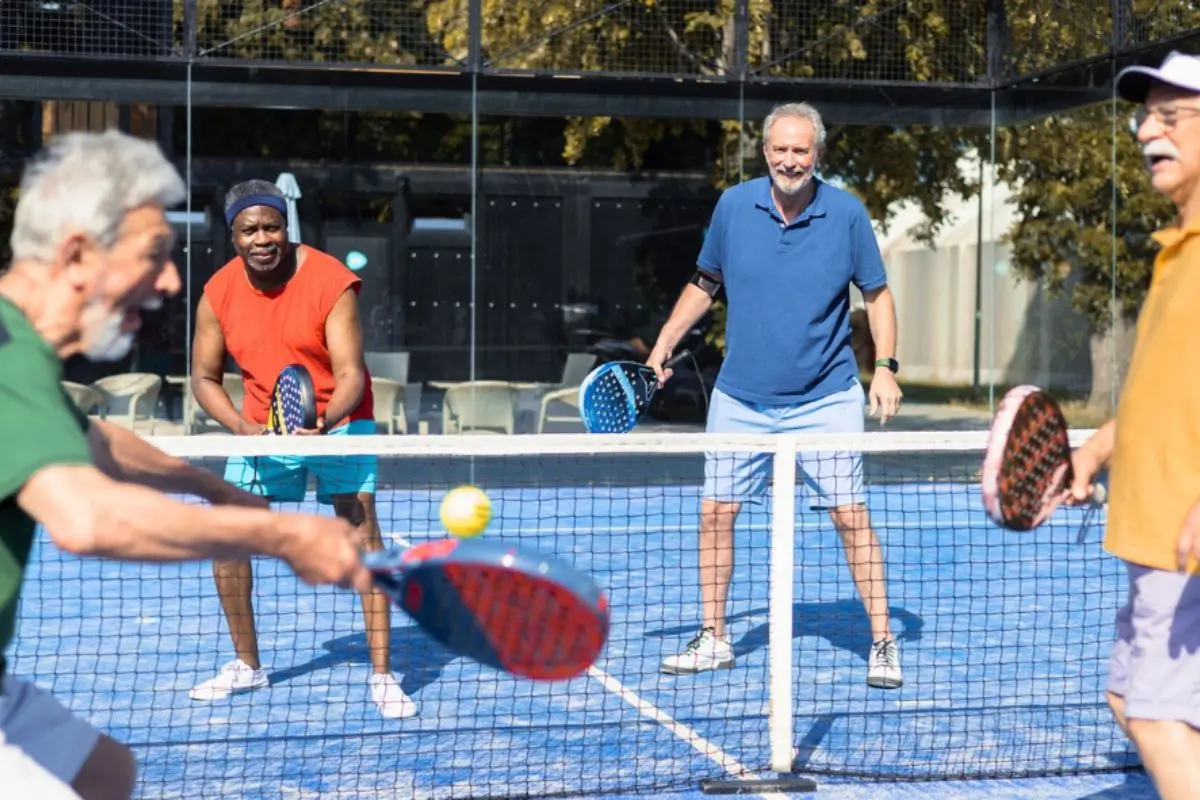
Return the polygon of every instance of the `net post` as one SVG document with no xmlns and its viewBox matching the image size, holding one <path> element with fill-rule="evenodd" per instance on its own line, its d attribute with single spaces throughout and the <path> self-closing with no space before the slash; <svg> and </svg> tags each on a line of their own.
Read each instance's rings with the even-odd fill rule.
<svg viewBox="0 0 1200 800">
<path fill-rule="evenodd" d="M 777 773 L 791 773 L 793 760 L 793 715 L 792 658 L 795 508 L 797 444 L 794 437 L 786 436 L 780 440 L 773 458 L 769 598 L 769 737 L 771 752 L 771 769 Z"/>
<path fill-rule="evenodd" d="M 772 470 L 770 541 L 768 680 L 770 767 L 774 777 L 702 781 L 701 788 L 707 794 L 740 794 L 766 791 L 808 792 L 817 790 L 815 782 L 794 774 L 793 722 L 793 602 L 797 439 L 793 436 L 780 436 L 774 450 Z"/>
</svg>

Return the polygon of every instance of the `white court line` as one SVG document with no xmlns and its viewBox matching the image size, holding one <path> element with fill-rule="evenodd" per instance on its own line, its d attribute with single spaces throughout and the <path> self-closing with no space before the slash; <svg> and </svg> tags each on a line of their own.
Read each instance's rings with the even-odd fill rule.
<svg viewBox="0 0 1200 800">
<path fill-rule="evenodd" d="M 588 673 L 610 691 L 622 698 L 642 715 L 660 724 L 698 752 L 711 760 L 739 780 L 755 780 L 748 776 L 750 770 L 711 742 L 701 736 L 688 726 L 676 720 L 626 687 L 619 681 L 594 665 L 588 669 Z M 786 794 L 769 792 L 756 795 L 764 800 L 789 800 Z"/>
<path fill-rule="evenodd" d="M 673 734 L 740 780 L 748 780 L 749 769 L 715 745 L 702 737 L 684 723 L 680 723 L 652 704 L 644 700 L 617 680 L 599 668 L 592 665 L 588 670 L 589 675 L 599 681 L 607 690 L 612 692 L 628 703 L 641 714 L 662 725 Z M 756 795 L 764 800 L 788 800 L 788 795 L 770 792 Z M 411 546 L 411 541 L 390 534 L 393 542 L 402 547 Z"/>
</svg>

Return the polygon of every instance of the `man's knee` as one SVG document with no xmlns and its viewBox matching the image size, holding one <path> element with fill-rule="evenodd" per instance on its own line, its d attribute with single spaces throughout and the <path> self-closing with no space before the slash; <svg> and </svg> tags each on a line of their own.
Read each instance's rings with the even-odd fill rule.
<svg viewBox="0 0 1200 800">
<path fill-rule="evenodd" d="M 334 494 L 332 498 L 332 504 L 336 515 L 358 528 L 378 528 L 374 494 L 366 492 Z"/>
<path fill-rule="evenodd" d="M 82 800 L 129 800 L 133 794 L 137 771 L 135 758 L 131 749 L 102 734 L 72 783 L 72 787 Z"/>
<path fill-rule="evenodd" d="M 731 534 L 733 529 L 737 514 L 740 509 L 740 503 L 719 501 L 704 499 L 701 504 L 700 525 L 702 534 L 714 535 L 724 533 Z"/>
<path fill-rule="evenodd" d="M 1128 736 L 1129 732 L 1128 726 L 1124 711 L 1124 697 L 1116 694 L 1110 691 L 1106 691 L 1106 699 L 1115 720 L 1123 732 Z"/>
<path fill-rule="evenodd" d="M 868 510 L 865 504 L 859 504 L 840 505 L 829 509 L 829 515 L 836 529 L 843 535 L 864 534 L 871 532 Z"/>
</svg>

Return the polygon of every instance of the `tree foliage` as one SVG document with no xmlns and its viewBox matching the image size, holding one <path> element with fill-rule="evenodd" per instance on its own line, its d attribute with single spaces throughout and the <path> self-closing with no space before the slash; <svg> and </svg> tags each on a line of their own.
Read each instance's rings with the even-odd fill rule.
<svg viewBox="0 0 1200 800">
<path fill-rule="evenodd" d="M 1055 116 L 1001 132 L 998 176 L 1015 186 L 1016 222 L 1007 234 L 1014 271 L 1028 280 L 1042 281 L 1052 293 L 1070 290 L 1073 308 L 1085 314 L 1101 332 L 1111 320 L 1114 287 L 1120 311 L 1135 315 L 1147 290 L 1156 246 L 1149 234 L 1169 223 L 1174 215 L 1172 204 L 1152 189 L 1139 148 L 1126 123 L 1129 107 L 1122 103 L 1114 110 L 1109 103 Z"/>
<path fill-rule="evenodd" d="M 599 0 L 482 0 L 482 61 L 491 68 L 558 73 L 598 70 L 718 78 L 743 67 L 750 77 L 973 82 L 985 78 L 982 7 L 945 0 L 914 0 L 901 4 L 880 0 L 852 3 L 801 3 L 790 0 L 750 0 L 745 54 L 738 54 L 734 0 L 635 0 L 607 4 Z M 469 56 L 467 0 L 416 0 L 402 4 L 363 0 L 321 4 L 292 0 L 258 1 L 199 0 L 197 19 L 198 50 L 211 56 L 391 65 L 461 66 Z M 941 222 L 940 203 L 947 192 L 969 197 L 978 187 L 958 172 L 959 157 L 976 143 L 980 133 L 956 129 L 882 126 L 863 123 L 830 131 L 825 169 L 861 195 L 874 217 L 885 224 L 894 205 L 913 200 L 928 212 L 930 223 L 917 234 L 931 237 Z M 699 120 L 581 117 L 563 120 L 558 152 L 534 157 L 534 162 L 637 170 L 663 142 L 708 142 L 697 148 L 718 186 L 731 185 L 747 168 L 752 175 L 763 169 L 760 157 L 744 163 L 745 141 L 756 141 L 760 120 L 729 120 L 720 124 Z M 358 151 L 395 154 L 406 144 L 420 150 L 424 122 L 417 115 L 399 113 L 360 115 L 354 132 Z M 493 148 L 483 163 L 507 163 L 496 144 L 526 122 L 480 120 L 481 141 Z M 328 149 L 347 123 L 342 115 L 322 115 L 302 133 Z M 467 119 L 437 133 L 449 142 L 467 138 Z M 284 147 L 302 146 L 290 132 Z"/>
</svg>

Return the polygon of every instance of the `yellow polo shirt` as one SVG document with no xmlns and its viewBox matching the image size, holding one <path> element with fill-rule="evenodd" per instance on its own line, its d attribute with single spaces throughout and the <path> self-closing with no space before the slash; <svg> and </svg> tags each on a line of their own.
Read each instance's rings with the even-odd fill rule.
<svg viewBox="0 0 1200 800">
<path fill-rule="evenodd" d="M 1137 323 L 1137 339 L 1116 415 L 1115 445 L 1110 466 L 1109 506 L 1105 549 L 1114 556 L 1146 567 L 1174 571 L 1178 569 L 1175 552 L 1182 525 L 1190 508 L 1200 499 L 1200 365 L 1195 356 L 1200 338 L 1200 222 L 1185 228 L 1170 228 L 1154 234 L 1161 247 L 1155 262 L 1151 286 Z M 1193 562 L 1189 571 L 1200 572 L 1200 566 Z"/>
</svg>

